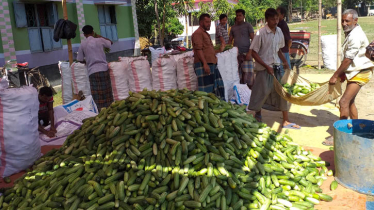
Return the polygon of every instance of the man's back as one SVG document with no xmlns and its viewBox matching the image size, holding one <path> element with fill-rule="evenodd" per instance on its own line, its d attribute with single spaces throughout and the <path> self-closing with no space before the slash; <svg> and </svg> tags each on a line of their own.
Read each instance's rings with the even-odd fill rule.
<svg viewBox="0 0 374 210">
<path fill-rule="evenodd" d="M 80 48 L 79 48 L 77 60 L 82 62 L 83 58 L 84 58 L 86 62 L 89 76 L 90 75 L 94 73 L 102 71 L 106 71 L 108 68 L 106 60 L 106 56 L 104 51 L 104 47 L 106 48 L 110 48 L 111 44 L 111 42 L 102 38 L 95 38 L 91 36 L 89 36 L 89 37 L 82 41 Z"/>
<path fill-rule="evenodd" d="M 238 47 L 239 51 L 239 53 L 247 53 L 249 49 L 250 45 L 250 33 L 254 33 L 254 30 L 251 24 L 247 22 L 244 22 L 240 24 L 239 23 L 232 26 L 230 32 L 230 36 L 232 36 L 234 40 L 234 46 Z"/>
</svg>

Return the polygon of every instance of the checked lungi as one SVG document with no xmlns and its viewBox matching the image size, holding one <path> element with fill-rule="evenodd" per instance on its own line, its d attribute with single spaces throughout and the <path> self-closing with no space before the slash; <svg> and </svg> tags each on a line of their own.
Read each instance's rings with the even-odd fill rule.
<svg viewBox="0 0 374 210">
<path fill-rule="evenodd" d="M 114 100 L 113 97 L 111 82 L 110 78 L 109 71 L 103 71 L 95 73 L 94 73 L 89 76 L 91 92 L 93 99 L 97 106 L 98 110 L 102 110 L 100 109 L 104 107 L 109 107 Z"/>
<path fill-rule="evenodd" d="M 224 90 L 224 84 L 220 73 L 217 67 L 217 64 L 208 64 L 210 68 L 210 75 L 205 74 L 204 70 L 203 65 L 202 63 L 195 63 L 194 66 L 195 72 L 198 79 L 198 90 L 210 93 L 214 93 L 217 97 L 223 100 L 225 99 Z"/>
<path fill-rule="evenodd" d="M 245 53 L 243 54 L 239 54 L 237 58 L 238 62 L 239 73 L 240 79 L 240 83 L 243 84 L 247 84 L 248 87 L 251 89 L 254 83 L 254 78 L 255 76 L 253 66 L 253 62 L 252 60 L 248 61 L 246 59 L 246 55 Z"/>
</svg>

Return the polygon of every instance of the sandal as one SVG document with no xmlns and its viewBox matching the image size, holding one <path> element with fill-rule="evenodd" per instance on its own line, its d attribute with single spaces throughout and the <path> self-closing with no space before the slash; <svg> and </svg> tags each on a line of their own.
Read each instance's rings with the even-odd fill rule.
<svg viewBox="0 0 374 210">
<path fill-rule="evenodd" d="M 326 138 L 326 140 L 322 142 L 323 145 L 328 146 L 333 146 L 334 144 L 334 140 L 333 136 L 329 136 L 331 137 Z"/>
<path fill-rule="evenodd" d="M 290 129 L 298 129 L 296 130 L 301 129 L 301 126 L 297 125 L 294 123 L 289 123 L 288 125 L 284 126 L 283 127 L 283 128 Z M 297 126 L 299 127 L 296 127 Z"/>
</svg>

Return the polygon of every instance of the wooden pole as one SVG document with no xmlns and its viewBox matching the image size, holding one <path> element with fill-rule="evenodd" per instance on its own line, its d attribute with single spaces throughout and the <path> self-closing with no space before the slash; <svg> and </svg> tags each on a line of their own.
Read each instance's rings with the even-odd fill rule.
<svg viewBox="0 0 374 210">
<path fill-rule="evenodd" d="M 70 66 L 73 62 L 73 54 L 71 40 L 69 39 L 67 39 L 68 51 L 69 60 Z M 66 3 L 66 0 L 62 0 L 63 14 L 64 19 L 67 20 L 68 20 L 68 15 Z"/>
<path fill-rule="evenodd" d="M 341 0 L 337 0 L 337 67 L 338 69 L 341 63 L 341 27 L 342 9 Z"/>
<path fill-rule="evenodd" d="M 321 69 L 321 29 L 322 13 L 322 0 L 319 0 L 319 8 L 318 25 L 318 69 Z"/>
</svg>

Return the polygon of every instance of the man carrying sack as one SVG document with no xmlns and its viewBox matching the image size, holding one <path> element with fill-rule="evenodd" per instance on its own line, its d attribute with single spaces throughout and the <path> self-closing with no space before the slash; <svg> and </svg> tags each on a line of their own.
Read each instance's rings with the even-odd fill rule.
<svg viewBox="0 0 374 210">
<path fill-rule="evenodd" d="M 252 88 L 252 92 L 250 102 L 248 106 L 248 109 L 256 112 L 255 117 L 258 121 L 262 122 L 261 110 L 265 102 L 273 106 L 277 110 L 283 111 L 283 120 L 282 124 L 283 128 L 300 129 L 300 127 L 294 123 L 290 123 L 288 117 L 288 112 L 289 108 L 286 100 L 285 100 L 276 92 L 273 84 L 274 76 L 280 81 L 281 77 L 280 65 L 282 64 L 280 60 L 281 59 L 286 70 L 290 68 L 281 50 L 285 45 L 284 37 L 282 31 L 277 26 L 279 19 L 277 11 L 272 8 L 268 8 L 265 13 L 265 17 L 267 24 L 256 33 L 250 48 L 252 51 L 252 55 L 256 62 L 254 68 L 256 72 L 256 79 Z"/>
<path fill-rule="evenodd" d="M 339 102 L 340 110 L 340 119 L 348 119 L 349 116 L 352 119 L 358 119 L 358 112 L 355 103 L 355 99 L 361 88 L 363 86 L 369 82 L 373 74 L 373 68 L 374 66 L 370 59 L 365 56 L 366 52 L 366 48 L 369 44 L 367 37 L 358 23 L 358 15 L 356 10 L 348 9 L 342 14 L 342 26 L 346 37 L 342 47 L 343 55 L 343 60 L 340 66 L 329 81 L 330 85 L 335 85 L 339 78 L 342 81 L 347 80 L 347 86 L 345 91 Z M 329 146 L 333 146 L 333 137 L 328 137 L 322 144 Z"/>
<path fill-rule="evenodd" d="M 218 70 L 217 65 L 217 58 L 215 54 L 219 52 L 219 50 L 216 52 L 215 50 L 209 34 L 206 32 L 210 30 L 211 19 L 209 14 L 202 14 L 199 19 L 200 26 L 191 36 L 194 54 L 194 67 L 198 80 L 198 90 L 210 93 L 214 93 L 217 97 L 224 100 L 224 86 L 222 78 Z"/>
</svg>

